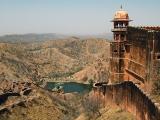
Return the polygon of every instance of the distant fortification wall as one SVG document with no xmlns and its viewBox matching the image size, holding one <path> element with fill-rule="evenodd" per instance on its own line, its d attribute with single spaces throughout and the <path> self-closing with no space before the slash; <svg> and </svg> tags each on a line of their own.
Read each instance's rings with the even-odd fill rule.
<svg viewBox="0 0 160 120">
<path fill-rule="evenodd" d="M 132 113 L 136 118 L 136 120 L 160 120 L 160 106 L 159 104 L 154 102 L 155 101 L 151 99 L 150 96 L 145 93 L 134 84 L 131 82 L 127 81 L 119 84 L 109 85 L 103 85 L 99 87 L 97 87 L 98 91 L 99 92 L 103 99 L 104 104 L 114 104 L 120 106 L 121 108 L 126 110 Z"/>
</svg>

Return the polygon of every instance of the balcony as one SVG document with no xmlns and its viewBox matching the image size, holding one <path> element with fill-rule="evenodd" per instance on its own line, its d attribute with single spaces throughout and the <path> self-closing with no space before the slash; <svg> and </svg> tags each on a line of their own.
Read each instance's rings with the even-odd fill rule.
<svg viewBox="0 0 160 120">
<path fill-rule="evenodd" d="M 112 29 L 112 32 L 120 32 L 118 31 L 122 32 L 126 32 L 127 30 L 127 28 L 125 27 L 119 27 L 121 28 L 116 28 Z"/>
</svg>

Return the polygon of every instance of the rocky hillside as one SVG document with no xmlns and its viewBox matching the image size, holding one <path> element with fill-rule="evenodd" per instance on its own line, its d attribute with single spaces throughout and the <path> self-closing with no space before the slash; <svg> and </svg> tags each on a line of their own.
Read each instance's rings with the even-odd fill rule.
<svg viewBox="0 0 160 120">
<path fill-rule="evenodd" d="M 2 111 L 0 111 L 0 120 L 64 120 L 67 116 L 69 119 L 73 119 L 72 117 L 74 116 L 66 114 L 71 112 L 70 109 L 66 109 L 64 105 L 61 102 L 60 104 L 60 99 L 56 95 L 55 93 L 53 97 L 52 94 L 53 93 L 49 93 L 45 90 L 38 88 L 33 89 L 37 91 L 32 95 L 36 95 L 36 97 L 32 97 L 32 100 L 29 100 L 28 98 L 27 102 L 21 102 L 18 104 L 14 105 L 13 104 L 11 108 L 5 109 Z M 17 97 L 16 96 L 15 100 L 17 99 L 21 99 L 23 98 Z M 13 101 L 13 96 L 12 98 L 12 103 Z M 53 99 L 56 97 L 58 99 Z M 30 97 L 31 99 L 31 94 Z M 30 96 L 25 96 L 28 97 Z M 10 97 L 9 99 L 11 99 Z"/>
<path fill-rule="evenodd" d="M 121 110 L 116 110 L 109 107 L 111 111 L 100 109 L 100 102 L 95 95 L 93 91 L 84 95 L 76 93 L 66 93 L 66 94 L 50 92 L 38 87 L 34 83 L 36 82 L 40 84 L 44 81 L 71 81 L 82 82 L 107 81 L 109 74 L 108 75 L 109 49 L 109 42 L 104 39 L 89 38 L 91 39 L 80 39 L 76 37 L 72 37 L 66 39 L 45 41 L 41 42 L 14 43 L 0 42 L 0 82 L 1 80 L 0 89 L 1 94 L 0 99 L 1 106 L 0 107 L 0 120 L 89 120 L 100 120 L 104 118 L 109 119 L 118 119 L 122 115 L 122 120 L 128 120 L 133 117 Z M 11 95 L 5 99 L 1 99 L 6 94 L 4 93 L 10 94 L 11 90 L 17 96 Z M 22 94 L 22 92 L 25 93 L 26 87 L 29 88 L 30 92 L 26 94 Z M 26 86 L 27 83 L 30 86 Z"/>
<path fill-rule="evenodd" d="M 24 81 L 32 79 L 32 80 L 37 78 L 43 80 L 52 81 L 71 80 L 88 81 L 89 79 L 100 80 L 98 79 L 104 80 L 107 76 L 103 78 L 98 77 L 105 72 L 107 72 L 108 62 L 109 48 L 109 44 L 107 40 L 94 38 L 82 40 L 76 37 L 72 37 L 66 39 L 41 42 L 23 43 L 6 43 L 0 42 L 0 70 L 1 68 L 0 74 L 2 74 L 5 79 L 25 80 Z"/>
<path fill-rule="evenodd" d="M 62 94 L 50 92 L 40 88 L 35 87 L 34 90 L 36 90 L 35 93 L 31 92 L 29 96 L 24 96 L 27 97 L 32 98 L 32 100 L 28 99 L 26 102 L 22 102 L 13 105 L 7 109 L 0 111 L 0 120 L 101 120 L 105 119 L 110 120 L 134 120 L 134 116 L 129 113 L 124 111 L 117 106 L 114 107 L 110 106 L 102 107 L 100 98 L 97 102 L 97 96 L 96 98 L 94 92 L 92 92 L 88 94 L 82 95 L 83 94 L 72 93 Z M 12 101 L 18 99 L 20 99 L 20 97 L 14 97 L 16 98 L 12 98 Z M 11 97 L 9 100 L 11 103 Z"/>
</svg>

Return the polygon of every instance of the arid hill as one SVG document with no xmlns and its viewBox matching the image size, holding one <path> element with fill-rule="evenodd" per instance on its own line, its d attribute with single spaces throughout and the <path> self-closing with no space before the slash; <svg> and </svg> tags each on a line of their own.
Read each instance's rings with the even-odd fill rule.
<svg viewBox="0 0 160 120">
<path fill-rule="evenodd" d="M 109 42 L 104 39 L 89 38 L 91 39 L 80 39 L 76 37 L 71 37 L 66 39 L 35 42 L 26 42 L 21 43 L 15 42 L 16 43 L 4 42 L 0 42 L 0 81 L 4 84 L 0 84 L 0 92 L 2 95 L 6 92 L 14 91 L 19 96 L 9 96 L 5 102 L 1 100 L 1 105 L 0 120 L 16 120 L 14 119 L 21 120 L 75 120 L 102 119 L 103 117 L 108 118 L 115 120 L 119 117 L 115 114 L 122 115 L 122 120 L 128 120 L 134 117 L 128 113 L 126 113 L 118 108 L 112 110 L 112 108 L 108 111 L 98 108 L 97 109 L 98 101 L 92 101 L 97 99 L 92 92 L 85 95 L 81 95 L 76 93 L 68 93 L 66 94 L 50 92 L 45 90 L 38 87 L 32 83 L 36 83 L 40 84 L 44 81 L 68 81 L 85 82 L 85 83 L 97 81 L 107 81 L 109 74 L 108 75 L 109 51 Z M 22 90 L 26 90 L 25 86 L 20 86 L 24 84 L 30 84 L 29 89 L 31 92 L 26 95 L 21 94 Z M 6 107 L 5 111 L 2 110 L 3 106 Z M 103 114 L 103 116 L 99 116 L 99 114 Z"/>
<path fill-rule="evenodd" d="M 76 37 L 71 37 L 71 38 L 59 40 L 55 40 L 42 42 L 24 43 L 0 43 L 0 70 L 1 68 L 0 74 L 4 74 L 6 79 L 24 80 L 29 80 L 30 78 L 34 78 L 35 74 L 39 76 L 40 79 L 51 80 L 49 81 L 62 80 L 71 80 L 69 79 L 75 80 L 86 81 L 90 79 L 99 80 L 97 79 L 101 79 L 97 75 L 107 71 L 107 68 L 104 68 L 105 65 L 107 67 L 108 62 L 109 48 L 109 44 L 106 40 L 93 38 L 85 40 L 82 40 Z M 97 71 L 98 69 L 96 68 L 99 68 L 99 71 Z M 98 67 L 103 66 L 102 68 Z M 102 64 L 104 65 L 99 65 Z"/>
</svg>

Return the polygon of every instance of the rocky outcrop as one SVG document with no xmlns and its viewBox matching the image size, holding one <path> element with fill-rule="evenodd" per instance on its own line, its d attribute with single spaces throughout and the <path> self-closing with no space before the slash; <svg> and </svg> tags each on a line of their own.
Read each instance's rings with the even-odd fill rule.
<svg viewBox="0 0 160 120">
<path fill-rule="evenodd" d="M 31 88 L 32 83 L 28 82 L 13 81 L 5 80 L 1 80 L 0 89 L 0 104 L 2 104 L 6 101 L 9 96 L 19 96 L 28 95 L 32 90 L 32 86 Z"/>
</svg>

